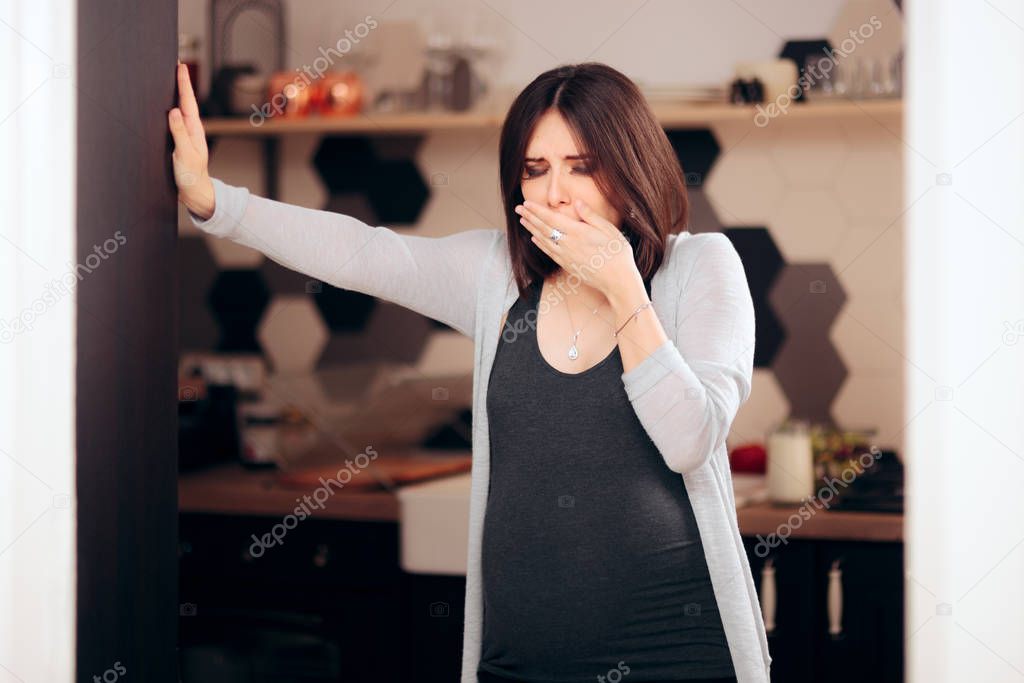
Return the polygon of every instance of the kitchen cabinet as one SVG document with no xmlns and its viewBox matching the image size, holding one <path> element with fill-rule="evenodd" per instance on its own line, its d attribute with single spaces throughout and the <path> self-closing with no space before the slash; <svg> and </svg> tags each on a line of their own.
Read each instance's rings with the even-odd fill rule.
<svg viewBox="0 0 1024 683">
<path fill-rule="evenodd" d="M 384 682 L 410 680 L 402 668 L 408 623 L 403 614 L 405 584 L 398 566 L 398 529 L 395 523 L 306 519 L 286 532 L 279 543 L 268 547 L 254 546 L 253 533 L 259 539 L 283 519 L 279 517 L 244 517 L 210 514 L 181 514 L 179 546 L 180 592 L 179 630 L 181 681 L 185 683 L 236 681 L 249 683 L 289 680 L 315 681 Z"/>
<path fill-rule="evenodd" d="M 758 537 L 745 537 L 744 542 L 765 617 L 772 662 L 772 681 L 790 683 L 815 682 L 825 680 L 835 683 L 870 681 L 883 683 L 903 681 L 903 543 L 823 540 L 793 540 L 766 550 Z"/>
</svg>

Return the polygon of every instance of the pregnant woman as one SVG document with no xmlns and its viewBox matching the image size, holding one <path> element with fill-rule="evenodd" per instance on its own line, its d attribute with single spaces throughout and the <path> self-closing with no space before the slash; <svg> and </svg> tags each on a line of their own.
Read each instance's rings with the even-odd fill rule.
<svg viewBox="0 0 1024 683">
<path fill-rule="evenodd" d="M 268 200 L 209 176 L 205 136 L 185 66 L 178 66 L 180 106 L 168 112 L 179 197 L 200 230 L 257 249 L 281 264 L 330 284 L 378 297 L 445 323 L 474 341 L 473 452 L 465 621 L 461 682 L 585 683 L 666 681 L 768 683 L 771 661 L 752 577 L 738 530 L 725 440 L 737 410 L 750 395 L 754 345 L 754 308 L 739 256 L 725 235 L 687 233 L 688 205 L 683 173 L 668 139 L 634 82 L 605 64 L 586 63 L 555 68 L 538 76 L 514 99 L 501 130 L 499 158 L 505 229 L 473 229 L 439 238 L 405 235 L 346 216 Z"/>
</svg>

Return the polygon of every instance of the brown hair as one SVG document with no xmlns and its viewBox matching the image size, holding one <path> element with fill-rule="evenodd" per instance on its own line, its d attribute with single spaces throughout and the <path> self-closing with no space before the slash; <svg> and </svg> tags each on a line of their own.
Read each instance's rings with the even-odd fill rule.
<svg viewBox="0 0 1024 683">
<path fill-rule="evenodd" d="M 603 63 L 590 62 L 556 67 L 537 76 L 513 101 L 502 127 L 499 152 L 500 177 L 512 271 L 522 295 L 533 277 L 546 278 L 560 267 L 530 241 L 531 234 L 520 223 L 514 207 L 524 201 L 521 188 L 527 144 L 540 117 L 552 107 L 565 119 L 580 153 L 592 155 L 591 171 L 598 189 L 623 218 L 622 227 L 630 243 L 640 275 L 648 283 L 663 261 L 668 235 L 685 229 L 690 214 L 684 174 L 677 155 L 638 87 L 624 74 Z"/>
</svg>

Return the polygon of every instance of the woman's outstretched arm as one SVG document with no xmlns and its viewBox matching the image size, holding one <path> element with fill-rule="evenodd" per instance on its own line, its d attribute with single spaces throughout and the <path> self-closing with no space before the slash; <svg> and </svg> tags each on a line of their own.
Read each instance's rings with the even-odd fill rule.
<svg viewBox="0 0 1024 683">
<path fill-rule="evenodd" d="M 209 176 L 207 144 L 186 67 L 180 64 L 177 71 L 181 105 L 169 112 L 169 125 L 176 146 L 172 156 L 179 199 L 189 212 L 194 225 L 210 234 L 256 249 L 282 265 L 332 285 L 381 298 L 440 321 L 472 338 L 475 326 L 476 296 L 481 270 L 502 232 L 491 229 L 470 230 L 439 238 L 400 234 L 388 228 L 371 226 L 351 216 L 286 204 L 251 194 L 246 188 L 232 186 Z"/>
<path fill-rule="evenodd" d="M 482 266 L 500 232 L 492 229 L 474 229 L 442 237 L 403 235 L 385 227 L 372 227 L 351 216 L 296 206 L 253 195 L 245 188 L 228 185 L 215 178 L 216 211 L 206 222 L 192 216 L 193 223 L 202 230 L 260 251 L 284 266 L 334 286 L 367 294 L 399 305 L 446 324 L 470 338 L 474 336 L 476 296 Z"/>
</svg>

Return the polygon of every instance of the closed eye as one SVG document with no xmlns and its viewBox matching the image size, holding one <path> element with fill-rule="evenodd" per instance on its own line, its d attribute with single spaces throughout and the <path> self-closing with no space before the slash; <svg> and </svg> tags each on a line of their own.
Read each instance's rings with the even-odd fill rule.
<svg viewBox="0 0 1024 683">
<path fill-rule="evenodd" d="M 546 172 L 547 168 L 530 168 L 528 166 L 525 170 L 525 178 L 535 178 L 541 176 Z M 585 165 L 580 166 L 575 166 L 571 169 L 574 173 L 582 175 L 588 175 L 591 173 L 591 169 Z"/>
</svg>

